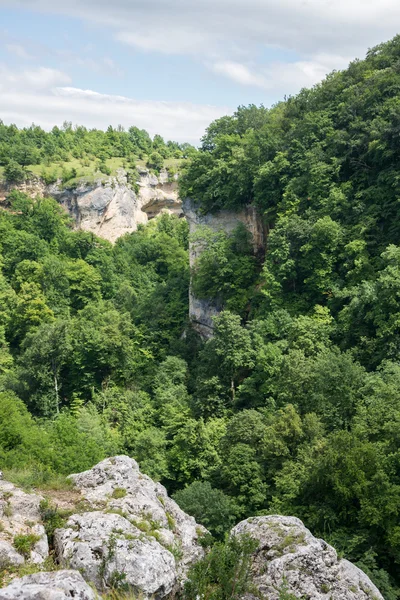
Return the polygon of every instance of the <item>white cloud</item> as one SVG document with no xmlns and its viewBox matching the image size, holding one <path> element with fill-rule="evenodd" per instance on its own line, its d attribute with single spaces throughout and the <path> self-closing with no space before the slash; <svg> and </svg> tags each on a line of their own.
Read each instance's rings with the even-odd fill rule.
<svg viewBox="0 0 400 600">
<path fill-rule="evenodd" d="M 258 74 L 253 72 L 245 65 L 238 62 L 230 61 L 217 61 L 212 65 L 212 69 L 217 73 L 221 74 L 242 85 L 250 85 L 263 88 L 267 87 L 267 82 L 262 74 Z"/>
<path fill-rule="evenodd" d="M 333 68 L 341 68 L 350 57 L 362 56 L 368 48 L 395 35 L 400 21 L 400 3 L 395 0 L 288 0 L 168 0 L 116 0 L 110 5 L 109 0 L 71 0 L 67 3 L 50 0 L 0 0 L 0 6 L 18 6 L 82 18 L 92 25 L 106 26 L 110 36 L 127 45 L 150 52 L 189 55 L 203 62 L 215 72 L 244 85 L 257 86 L 268 90 L 290 87 L 290 91 L 316 81 Z M 288 51 L 295 56 L 291 62 L 271 62 L 267 49 Z M 260 65 L 262 55 L 266 57 L 264 65 Z"/>
<path fill-rule="evenodd" d="M 44 67 L 39 67 L 18 72 L 10 69 L 5 66 L 0 65 L 0 90 L 4 93 L 11 91 L 29 92 L 35 90 L 47 89 L 54 86 L 71 83 L 71 79 L 67 74 L 55 69 Z"/>
<path fill-rule="evenodd" d="M 229 108 L 180 102 L 140 101 L 128 97 L 109 94 L 102 94 L 92 90 L 84 90 L 63 85 L 70 80 L 66 74 L 49 69 L 39 68 L 30 72 L 26 71 L 14 73 L 4 67 L 0 67 L 0 113 L 3 120 L 8 123 L 13 122 L 20 126 L 28 126 L 33 122 L 47 129 L 51 128 L 56 124 L 62 124 L 65 120 L 91 127 L 104 129 L 110 124 L 114 126 L 121 124 L 126 127 L 133 125 L 146 129 L 151 134 L 159 133 L 168 139 L 197 143 L 211 121 L 229 112 Z"/>
<path fill-rule="evenodd" d="M 13 54 L 19 58 L 24 59 L 24 60 L 33 58 L 33 56 L 29 54 L 26 50 L 23 45 L 15 43 L 10 43 L 5 45 L 6 48 L 9 53 Z"/>
</svg>

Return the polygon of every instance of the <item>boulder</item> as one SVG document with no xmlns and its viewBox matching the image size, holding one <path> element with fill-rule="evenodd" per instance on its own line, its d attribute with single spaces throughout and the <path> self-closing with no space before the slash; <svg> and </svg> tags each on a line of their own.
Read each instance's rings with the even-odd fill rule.
<svg viewBox="0 0 400 600">
<path fill-rule="evenodd" d="M 180 586 L 190 565 L 203 556 L 203 550 L 198 539 L 205 534 L 206 530 L 180 509 L 178 505 L 169 497 L 164 487 L 140 472 L 137 462 L 126 456 L 117 456 L 103 461 L 88 471 L 70 476 L 89 508 L 85 514 L 71 516 L 63 529 L 56 530 L 55 535 L 56 554 L 62 565 L 82 570 L 85 578 L 94 582 L 99 590 L 110 587 L 118 580 L 143 593 L 145 597 L 163 598 Z"/>
<path fill-rule="evenodd" d="M 80 600 L 94 600 L 98 597 L 93 590 L 84 580 L 82 576 L 79 572 L 71 570 L 62 570 L 54 572 L 41 572 L 26 576 L 15 580 L 6 587 L 0 590 L 0 600 L 65 600 L 69 599 Z"/>
<path fill-rule="evenodd" d="M 3 565 L 7 564 L 18 565 L 24 563 L 25 558 L 14 545 L 16 536 L 29 536 L 37 541 L 33 543 L 29 554 L 26 558 L 31 562 L 39 564 L 44 562 L 49 553 L 48 543 L 44 528 L 41 522 L 40 503 L 43 498 L 35 493 L 28 494 L 7 481 L 0 480 L 0 560 Z"/>
<path fill-rule="evenodd" d="M 233 528 L 231 535 L 247 534 L 258 542 L 258 546 L 253 555 L 251 568 L 252 574 L 252 581 L 258 593 L 269 600 L 279 600 L 284 591 L 296 598 L 305 598 L 315 600 L 383 600 L 383 596 L 366 575 L 358 568 L 348 561 L 339 558 L 334 548 L 321 539 L 315 538 L 299 519 L 292 517 L 278 516 L 274 515 L 250 518 L 240 523 Z M 260 596 L 249 593 L 242 600 L 255 600 Z"/>
</svg>

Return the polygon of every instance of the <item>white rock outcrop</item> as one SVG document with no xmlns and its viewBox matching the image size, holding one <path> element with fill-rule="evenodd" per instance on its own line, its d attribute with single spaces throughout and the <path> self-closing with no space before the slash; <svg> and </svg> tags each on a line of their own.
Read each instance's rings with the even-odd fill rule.
<svg viewBox="0 0 400 600">
<path fill-rule="evenodd" d="M 279 600 L 283 590 L 295 597 L 316 600 L 384 600 L 379 591 L 365 574 L 349 561 L 338 558 L 334 548 L 321 539 L 315 538 L 298 518 L 274 515 L 250 518 L 240 523 L 232 529 L 231 535 L 240 535 L 247 534 L 258 542 L 258 546 L 253 555 L 251 568 L 252 572 L 252 582 L 260 595 L 269 600 Z M 242 600 L 256 600 L 260 596 L 248 594 Z"/>
<path fill-rule="evenodd" d="M 88 581 L 94 582 L 99 591 L 119 581 L 143 593 L 145 597 L 163 598 L 179 587 L 190 565 L 203 556 L 203 550 L 198 540 L 207 530 L 196 524 L 195 519 L 183 512 L 173 500 L 169 498 L 164 487 L 140 472 L 137 462 L 126 456 L 117 456 L 103 461 L 88 471 L 70 477 L 92 510 L 83 514 L 72 515 L 63 529 L 55 530 L 55 552 L 61 564 L 80 570 Z"/>
<path fill-rule="evenodd" d="M 46 533 L 41 521 L 41 517 L 39 508 L 42 497 L 33 493 L 28 494 L 5 480 L 0 480 L 0 520 L 1 524 L 0 537 L 0 564 L 18 566 L 24 563 L 26 558 L 33 563 L 43 563 L 49 553 L 49 548 Z M 14 545 L 16 536 L 30 536 L 36 540 L 33 544 L 29 555 L 25 558 Z"/>
<path fill-rule="evenodd" d="M 0 590 L 0 600 L 97 600 L 98 597 L 93 590 L 85 581 L 79 572 L 71 570 L 61 570 L 53 572 L 41 572 L 26 576 L 15 580 L 6 587 Z"/>
</svg>

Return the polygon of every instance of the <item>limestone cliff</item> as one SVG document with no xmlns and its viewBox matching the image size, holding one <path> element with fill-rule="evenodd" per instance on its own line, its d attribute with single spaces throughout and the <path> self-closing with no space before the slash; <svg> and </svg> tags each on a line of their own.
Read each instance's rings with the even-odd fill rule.
<svg viewBox="0 0 400 600">
<path fill-rule="evenodd" d="M 123 169 L 119 169 L 115 176 L 99 179 L 89 183 L 83 179 L 77 183 L 62 186 L 60 182 L 47 186 L 39 177 L 14 187 L 34 197 L 50 196 L 56 199 L 69 213 L 76 223 L 76 228 L 91 232 L 112 242 L 126 233 L 132 232 L 137 229 L 138 224 L 143 224 L 163 211 L 177 214 L 181 214 L 181 203 L 178 197 L 177 184 L 176 179 L 170 182 L 167 171 L 162 171 L 158 177 L 152 174 L 146 169 L 139 170 L 138 180 L 132 184 L 128 182 L 127 175 Z M 11 187 L 0 183 L 0 201 L 4 200 Z"/>
<path fill-rule="evenodd" d="M 256 254 L 264 251 L 266 235 L 262 220 L 255 207 L 250 205 L 237 212 L 224 210 L 211 214 L 202 214 L 194 202 L 187 198 L 183 203 L 183 213 L 189 224 L 190 234 L 192 234 L 201 226 L 206 226 L 216 231 L 222 230 L 229 234 L 236 228 L 239 223 L 243 223 L 251 234 L 254 252 Z M 198 333 L 206 338 L 211 336 L 213 331 L 213 317 L 219 313 L 222 307 L 212 300 L 206 300 L 197 298 L 190 289 L 189 294 L 189 309 L 191 322 Z M 201 247 L 190 242 L 189 247 L 190 266 L 193 267 L 197 258 L 201 252 Z"/>
</svg>

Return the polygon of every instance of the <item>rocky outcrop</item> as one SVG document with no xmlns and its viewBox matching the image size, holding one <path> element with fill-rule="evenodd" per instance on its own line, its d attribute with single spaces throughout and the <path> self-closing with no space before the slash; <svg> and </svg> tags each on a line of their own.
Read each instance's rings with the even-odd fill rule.
<svg viewBox="0 0 400 600">
<path fill-rule="evenodd" d="M 40 197 L 49 196 L 55 198 L 69 213 L 75 222 L 76 228 L 92 232 L 99 236 L 112 242 L 126 233 L 135 231 L 138 225 L 147 223 L 152 218 L 163 212 L 182 214 L 181 203 L 178 196 L 176 176 L 170 181 L 167 171 L 162 171 L 157 177 L 146 169 L 139 169 L 137 182 L 128 182 L 126 170 L 119 169 L 115 176 L 100 178 L 89 182 L 83 178 L 77 183 L 62 186 L 60 182 L 46 186 L 40 178 L 36 178 L 17 186 L 9 186 L 5 184 L 0 184 L 0 201 L 4 200 L 11 188 L 15 187 L 33 197 Z"/>
<path fill-rule="evenodd" d="M 82 576 L 79 572 L 72 570 L 61 570 L 54 572 L 41 572 L 26 576 L 15 580 L 8 586 L 0 590 L 0 600 L 67 600 L 71 599 L 80 600 L 96 600 L 98 597 L 93 590 L 84 580 Z"/>
<path fill-rule="evenodd" d="M 382 595 L 366 575 L 358 568 L 347 560 L 338 558 L 335 549 L 323 540 L 315 538 L 299 519 L 294 517 L 276 516 L 250 518 L 238 524 L 232 531 L 232 535 L 240 535 L 247 534 L 258 542 L 258 546 L 253 555 L 251 567 L 253 584 L 260 595 L 269 600 L 279 600 L 284 591 L 296 598 L 307 598 L 315 600 L 383 600 Z M 243 600 L 256 600 L 260 597 L 251 593 L 243 597 Z"/>
<path fill-rule="evenodd" d="M 202 214 L 196 204 L 191 199 L 186 199 L 183 203 L 183 213 L 189 224 L 190 235 L 192 235 L 201 227 L 206 226 L 215 231 L 222 230 L 228 234 L 234 231 L 239 223 L 243 223 L 251 234 L 254 252 L 256 254 L 264 251 L 266 237 L 263 222 L 255 207 L 250 205 L 237 212 L 224 210 L 211 214 Z M 193 327 L 205 338 L 211 337 L 213 330 L 213 318 L 221 311 L 221 306 L 210 300 L 197 299 L 190 288 L 189 295 L 189 313 Z M 190 266 L 193 267 L 202 250 L 201 244 L 190 241 L 189 246 L 189 254 Z"/>
<path fill-rule="evenodd" d="M 103 461 L 88 471 L 70 476 L 79 493 L 80 512 L 70 516 L 63 527 L 54 531 L 54 558 L 61 571 L 44 572 L 43 558 L 48 554 L 47 541 L 40 518 L 39 504 L 42 498 L 35 494 L 27 494 L 10 483 L 0 480 L 1 509 L 0 567 L 15 577 L 8 586 L 0 590 L 0 600 L 63 600 L 70 599 L 91 600 L 109 597 L 110 588 L 128 589 L 140 598 L 157 600 L 176 597 L 186 577 L 188 568 L 204 555 L 200 542 L 206 530 L 185 513 L 168 496 L 164 487 L 140 472 L 137 462 L 126 456 L 117 456 Z M 258 544 L 251 558 L 251 592 L 242 596 L 242 600 L 278 600 L 283 597 L 316 600 L 383 600 L 382 595 L 365 574 L 349 561 L 339 558 L 334 548 L 321 539 L 316 539 L 298 518 L 274 515 L 250 518 L 235 526 L 230 535 L 240 536 L 247 533 Z M 13 544 L 16 535 L 31 535 L 34 530 L 44 535 L 36 542 L 29 555 L 23 556 Z M 35 563 L 39 572 L 18 579 L 14 574 L 24 562 Z"/>
<path fill-rule="evenodd" d="M 43 498 L 35 494 L 28 494 L 6 481 L 0 480 L 0 563 L 3 567 L 8 565 L 19 566 L 27 560 L 38 564 L 43 563 L 49 553 L 48 541 L 41 520 L 39 505 Z"/>
<path fill-rule="evenodd" d="M 81 571 L 86 579 L 93 582 L 99 590 L 111 586 L 118 580 L 143 593 L 145 597 L 163 598 L 179 588 L 190 565 L 204 554 L 198 538 L 207 532 L 204 528 L 196 524 L 195 520 L 182 511 L 174 501 L 169 498 L 164 487 L 140 472 L 137 463 L 127 456 L 118 456 L 103 461 L 88 471 L 70 476 L 91 510 L 83 514 L 71 515 L 64 528 L 55 531 L 55 550 L 61 564 Z"/>
</svg>

